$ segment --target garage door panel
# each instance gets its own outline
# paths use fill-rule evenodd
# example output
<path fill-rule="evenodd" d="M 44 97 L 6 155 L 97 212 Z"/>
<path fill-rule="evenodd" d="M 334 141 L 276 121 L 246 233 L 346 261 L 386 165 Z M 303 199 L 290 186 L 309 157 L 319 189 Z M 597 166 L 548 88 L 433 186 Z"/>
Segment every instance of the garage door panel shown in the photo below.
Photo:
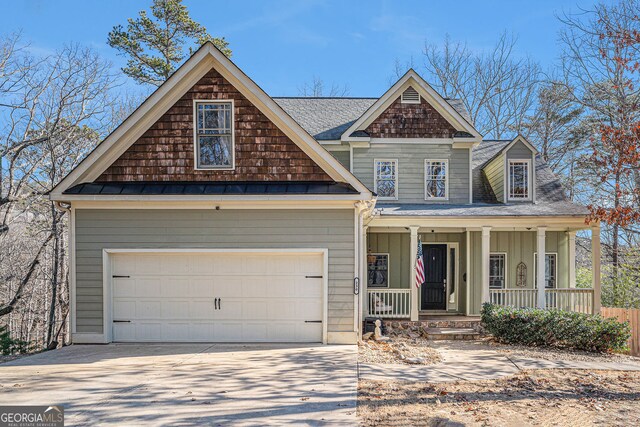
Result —
<path fill-rule="evenodd" d="M 261 300 L 257 300 L 253 301 L 249 300 L 250 301 L 245 301 L 242 305 L 243 307 L 242 312 L 239 318 L 243 318 L 249 320 L 267 320 L 269 317 L 269 304 Z"/>
<path fill-rule="evenodd" d="M 243 295 L 243 279 L 242 277 L 227 275 L 222 275 L 215 278 L 214 293 L 216 297 L 227 298 L 241 298 Z"/>
<path fill-rule="evenodd" d="M 130 271 L 131 279 L 115 279 L 113 285 L 113 315 L 115 320 L 131 321 L 128 323 L 113 323 L 114 341 L 277 342 L 317 342 L 322 340 L 322 323 L 305 323 L 306 320 L 317 321 L 322 319 L 323 283 L 322 278 L 308 278 L 304 276 L 323 276 L 322 255 L 235 253 L 207 253 L 119 254 L 112 259 L 114 276 Z"/>
<path fill-rule="evenodd" d="M 160 314 L 161 318 L 170 319 L 187 319 L 191 318 L 190 307 L 190 300 L 170 300 L 162 299 L 161 302 L 161 310 Z"/>
<path fill-rule="evenodd" d="M 213 324 L 213 328 L 214 334 L 216 341 L 223 342 L 240 342 L 244 341 L 242 334 L 243 328 L 243 323 L 239 322 L 229 322 L 226 321 L 222 322 L 217 322 Z"/>
<path fill-rule="evenodd" d="M 118 304 L 114 304 L 113 313 L 113 318 L 116 320 L 127 320 L 136 317 L 136 300 L 126 300 L 118 300 Z"/>
<path fill-rule="evenodd" d="M 150 295 L 157 296 L 161 294 L 161 277 L 157 277 L 143 278 L 136 277 L 132 282 L 133 282 L 134 295 L 137 297 L 141 297 L 143 298 Z"/>
<path fill-rule="evenodd" d="M 113 294 L 114 298 L 124 297 L 122 298 L 132 297 L 136 297 L 136 285 L 135 280 L 128 278 L 114 278 L 113 283 Z"/>
<path fill-rule="evenodd" d="M 194 319 L 202 320 L 206 319 L 213 320 L 215 307 L 213 298 L 210 300 L 206 300 L 190 301 L 189 316 Z"/>
<path fill-rule="evenodd" d="M 163 324 L 160 322 L 137 322 L 134 324 L 135 330 L 135 341 L 164 341 L 162 333 L 162 328 Z"/>

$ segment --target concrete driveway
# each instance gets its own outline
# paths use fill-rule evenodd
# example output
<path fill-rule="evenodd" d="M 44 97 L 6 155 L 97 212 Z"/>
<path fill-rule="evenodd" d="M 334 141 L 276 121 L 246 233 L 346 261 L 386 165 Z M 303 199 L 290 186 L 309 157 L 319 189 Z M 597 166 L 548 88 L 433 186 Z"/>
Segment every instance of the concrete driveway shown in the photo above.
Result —
<path fill-rule="evenodd" d="M 47 405 L 60 404 L 64 406 L 66 425 L 285 425 L 356 425 L 357 346 L 228 345 L 210 344 L 144 345 L 100 345 L 73 346 L 0 364 L 0 405 Z"/>

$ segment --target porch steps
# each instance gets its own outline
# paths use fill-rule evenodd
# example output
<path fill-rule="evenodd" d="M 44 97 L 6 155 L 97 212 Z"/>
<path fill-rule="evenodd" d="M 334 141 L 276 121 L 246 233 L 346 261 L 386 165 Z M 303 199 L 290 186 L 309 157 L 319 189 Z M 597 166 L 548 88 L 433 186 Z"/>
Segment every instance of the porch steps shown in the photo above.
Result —
<path fill-rule="evenodd" d="M 431 340 L 475 340 L 483 337 L 483 330 L 479 319 L 449 320 L 437 319 L 439 320 L 421 320 L 417 321 L 395 320 L 384 320 L 384 334 L 391 336 L 407 336 L 413 338 L 421 337 Z"/>
<path fill-rule="evenodd" d="M 434 340 L 475 340 L 480 338 L 481 334 L 472 328 L 426 328 L 427 339 Z"/>

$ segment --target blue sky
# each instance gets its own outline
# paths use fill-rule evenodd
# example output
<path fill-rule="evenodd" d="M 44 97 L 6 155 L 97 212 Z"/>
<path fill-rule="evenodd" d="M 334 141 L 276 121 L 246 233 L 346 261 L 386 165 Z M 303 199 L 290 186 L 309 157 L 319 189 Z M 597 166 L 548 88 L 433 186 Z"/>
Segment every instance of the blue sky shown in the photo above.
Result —
<path fill-rule="evenodd" d="M 419 66 L 424 43 L 440 43 L 447 33 L 452 39 L 465 41 L 474 49 L 480 50 L 488 48 L 504 29 L 518 36 L 518 55 L 529 56 L 537 60 L 546 68 L 553 64 L 558 54 L 557 32 L 561 25 L 556 18 L 557 14 L 591 7 L 593 0 L 538 0 L 525 2 L 520 0 L 450 1 L 408 1 L 290 0 L 268 1 L 184 0 L 193 18 L 207 27 L 211 34 L 226 37 L 233 51 L 233 60 L 272 96 L 298 95 L 299 88 L 315 75 L 329 84 L 347 85 L 352 96 L 379 96 L 387 89 L 395 58 L 406 62 L 412 55 Z M 148 8 L 152 0 L 1 0 L 3 12 L 0 16 L 0 32 L 22 31 L 24 40 L 30 42 L 33 52 L 51 52 L 68 42 L 76 42 L 93 47 L 118 67 L 125 62 L 106 43 L 107 34 L 115 24 L 125 24 L 127 18 L 135 16 L 139 10 Z"/>

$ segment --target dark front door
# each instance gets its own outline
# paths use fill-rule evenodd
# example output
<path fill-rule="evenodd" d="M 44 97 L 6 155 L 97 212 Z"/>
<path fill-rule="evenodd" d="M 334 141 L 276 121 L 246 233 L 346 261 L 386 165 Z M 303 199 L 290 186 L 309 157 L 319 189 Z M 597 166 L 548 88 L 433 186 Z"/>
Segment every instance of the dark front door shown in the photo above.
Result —
<path fill-rule="evenodd" d="M 447 245 L 437 244 L 423 245 L 423 259 L 425 271 L 425 281 L 421 287 L 421 310 L 446 310 L 446 295 L 447 259 Z"/>

